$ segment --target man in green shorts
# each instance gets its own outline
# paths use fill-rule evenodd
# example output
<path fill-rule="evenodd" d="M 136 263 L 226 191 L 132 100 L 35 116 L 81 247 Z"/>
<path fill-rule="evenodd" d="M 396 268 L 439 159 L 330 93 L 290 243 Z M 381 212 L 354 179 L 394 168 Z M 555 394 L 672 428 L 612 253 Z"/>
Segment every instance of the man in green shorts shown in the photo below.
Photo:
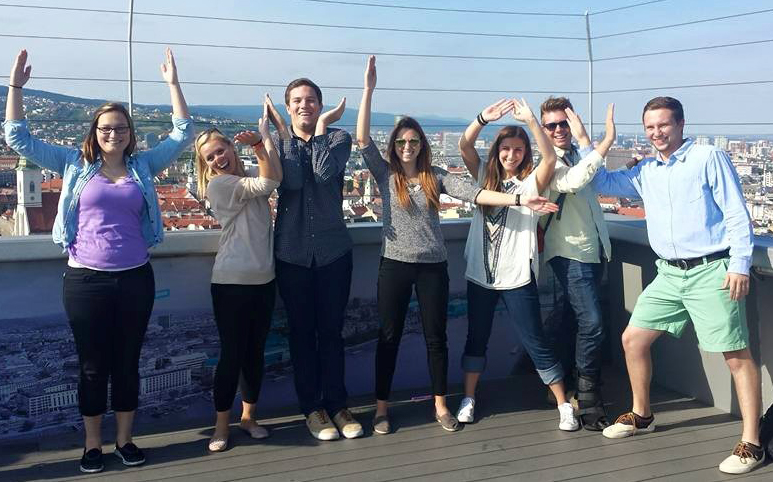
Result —
<path fill-rule="evenodd" d="M 643 200 L 647 214 L 646 220 L 650 245 L 660 258 L 657 262 L 658 276 L 641 294 L 622 339 L 633 395 L 632 411 L 622 415 L 602 433 L 609 438 L 621 438 L 654 431 L 655 426 L 650 407 L 649 393 L 652 369 L 650 350 L 652 344 L 663 332 L 679 338 L 688 321 L 693 323 L 701 348 L 707 352 L 722 352 L 734 381 L 743 420 L 742 438 L 733 451 L 718 467 L 726 473 L 746 473 L 764 462 L 764 451 L 759 445 L 758 422 L 761 406 L 760 371 L 749 351 L 744 298 L 748 293 L 750 268 L 753 246 L 753 233 L 738 177 L 726 153 L 712 146 L 698 146 L 690 139 L 683 139 L 684 115 L 681 103 L 672 97 L 657 97 L 647 103 L 643 112 L 643 122 L 646 134 L 657 152 L 655 157 L 645 159 L 630 170 L 610 172 L 600 167 L 592 184 L 597 192 L 624 197 L 637 197 Z"/>

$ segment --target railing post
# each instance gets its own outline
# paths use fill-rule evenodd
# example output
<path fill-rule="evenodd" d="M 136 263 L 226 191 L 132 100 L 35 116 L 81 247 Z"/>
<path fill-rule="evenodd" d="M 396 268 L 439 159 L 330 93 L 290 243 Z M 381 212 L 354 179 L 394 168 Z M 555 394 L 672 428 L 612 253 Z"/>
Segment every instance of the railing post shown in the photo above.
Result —
<path fill-rule="evenodd" d="M 128 77 L 129 99 L 129 112 L 133 117 L 133 73 L 132 50 L 133 19 L 133 8 L 134 0 L 129 0 L 129 4 L 128 35 L 128 41 L 127 45 L 128 53 Z"/>
<path fill-rule="evenodd" d="M 585 19 L 588 59 L 588 98 L 589 110 L 587 122 L 589 129 L 589 135 L 592 143 L 593 141 L 593 84 L 593 58 L 591 37 L 589 12 L 587 10 L 584 15 Z"/>

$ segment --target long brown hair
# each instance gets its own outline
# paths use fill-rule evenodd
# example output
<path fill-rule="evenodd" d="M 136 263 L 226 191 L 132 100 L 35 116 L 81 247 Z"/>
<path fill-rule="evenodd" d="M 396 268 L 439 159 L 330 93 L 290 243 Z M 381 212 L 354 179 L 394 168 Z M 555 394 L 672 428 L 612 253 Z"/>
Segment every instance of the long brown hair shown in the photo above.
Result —
<path fill-rule="evenodd" d="M 220 141 L 226 144 L 233 151 L 235 166 L 235 170 L 234 175 L 244 177 L 246 174 L 244 167 L 236 150 L 233 141 L 224 135 L 216 128 L 211 128 L 202 132 L 196 137 L 194 145 L 195 153 L 195 164 L 197 179 L 198 197 L 203 198 L 206 194 L 206 190 L 210 181 L 214 176 L 211 169 L 207 164 L 201 152 L 204 145 L 211 141 Z"/>
<path fill-rule="evenodd" d="M 417 167 L 420 184 L 425 194 L 428 206 L 440 211 L 439 193 L 437 181 L 432 170 L 431 159 L 431 148 L 423 130 L 416 120 L 408 116 L 400 118 L 390 136 L 387 146 L 387 153 L 390 169 L 394 173 L 395 187 L 400 205 L 407 210 L 411 205 L 411 200 L 408 191 L 408 180 L 400 158 L 396 151 L 396 141 L 399 132 L 404 129 L 410 129 L 416 131 L 420 138 L 420 148 L 417 158 Z"/>
<path fill-rule="evenodd" d="M 500 147 L 503 141 L 508 138 L 517 138 L 522 140 L 524 144 L 524 155 L 522 160 L 516 169 L 516 177 L 522 181 L 531 173 L 534 167 L 531 143 L 528 135 L 522 127 L 513 125 L 509 125 L 500 129 L 488 153 L 488 162 L 486 168 L 484 181 L 482 185 L 484 189 L 495 191 L 502 191 L 502 182 L 506 175 L 504 168 L 499 160 L 499 155 Z M 486 206 L 483 211 L 489 212 L 490 207 Z"/>
<path fill-rule="evenodd" d="M 132 154 L 136 146 L 137 141 L 133 122 L 128 111 L 122 104 L 113 102 L 108 102 L 99 107 L 94 113 L 90 127 L 82 146 L 83 158 L 90 163 L 94 163 L 100 150 L 97 138 L 97 126 L 99 117 L 103 114 L 114 111 L 122 113 L 126 119 L 129 127 L 129 133 L 130 139 L 128 144 L 124 151 L 124 156 L 128 156 Z"/>

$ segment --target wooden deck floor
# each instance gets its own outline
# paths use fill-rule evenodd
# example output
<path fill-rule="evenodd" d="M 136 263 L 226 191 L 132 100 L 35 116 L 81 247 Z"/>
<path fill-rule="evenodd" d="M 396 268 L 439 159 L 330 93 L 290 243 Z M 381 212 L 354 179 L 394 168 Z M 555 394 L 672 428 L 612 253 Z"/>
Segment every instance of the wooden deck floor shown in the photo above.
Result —
<path fill-rule="evenodd" d="M 236 429 L 232 429 L 230 450 L 217 454 L 208 454 L 205 447 L 212 430 L 202 422 L 186 428 L 158 427 L 155 432 L 134 438 L 146 452 L 149 463 L 139 468 L 124 468 L 113 455 L 106 455 L 106 469 L 102 474 L 88 475 L 78 473 L 77 461 L 82 451 L 78 435 L 42 441 L 28 446 L 4 447 L 0 454 L 0 477 L 1 481 L 64 480 L 152 481 L 157 480 L 196 481 L 401 481 L 405 480 L 448 481 L 496 480 L 501 481 L 619 481 L 664 480 L 708 482 L 718 480 L 773 480 L 773 463 L 741 478 L 722 475 L 716 467 L 738 440 L 741 426 L 737 418 L 654 386 L 653 399 L 658 427 L 655 433 L 616 441 L 604 439 L 600 434 L 582 430 L 571 434 L 557 430 L 557 411 L 544 400 L 545 391 L 535 376 L 521 374 L 511 378 L 482 383 L 478 398 L 478 422 L 456 433 L 445 433 L 430 417 L 430 402 L 398 402 L 391 412 L 396 431 L 386 437 L 371 433 L 372 408 L 363 400 L 353 410 L 367 430 L 362 439 L 319 442 L 309 436 L 301 418 L 287 410 L 285 415 L 261 421 L 272 429 L 272 436 L 264 441 L 253 441 Z M 611 415 L 625 409 L 629 398 L 624 378 L 618 377 L 603 387 Z M 455 409 L 461 397 L 458 393 L 451 398 L 451 406 Z"/>

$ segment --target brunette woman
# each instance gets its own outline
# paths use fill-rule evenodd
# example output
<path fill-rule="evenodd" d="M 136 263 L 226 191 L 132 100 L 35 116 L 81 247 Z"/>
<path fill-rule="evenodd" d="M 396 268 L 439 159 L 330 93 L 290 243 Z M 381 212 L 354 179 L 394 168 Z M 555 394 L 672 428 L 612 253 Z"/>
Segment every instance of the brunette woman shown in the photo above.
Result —
<path fill-rule="evenodd" d="M 111 407 L 115 414 L 117 428 L 115 454 L 125 465 L 134 466 L 145 462 L 145 455 L 132 441 L 132 424 L 138 403 L 139 383 L 138 367 L 141 347 L 154 302 L 155 287 L 148 249 L 163 240 L 163 228 L 153 178 L 178 158 L 192 139 L 193 126 L 178 80 L 172 51 L 167 48 L 165 61 L 161 66 L 162 77 L 170 89 L 172 108 L 172 130 L 167 138 L 152 150 L 135 153 L 136 135 L 131 117 L 122 104 L 108 103 L 96 109 L 81 149 L 77 149 L 45 143 L 31 136 L 24 118 L 22 103 L 22 88 L 30 78 L 31 66 L 26 66 L 27 52 L 23 49 L 18 55 L 11 71 L 4 127 L 6 141 L 11 148 L 40 166 L 62 174 L 63 184 L 53 231 L 53 240 L 67 251 L 69 257 L 64 278 L 64 306 L 73 333 L 80 366 L 78 390 L 80 412 L 83 417 L 86 436 L 80 471 L 89 473 L 103 471 L 101 428 L 102 415 L 107 411 L 107 386 L 111 382 Z"/>
<path fill-rule="evenodd" d="M 564 370 L 543 330 L 536 282 L 538 274 L 537 215 L 529 210 L 517 207 L 489 208 L 478 208 L 472 220 L 465 251 L 468 311 L 468 334 L 462 364 L 465 375 L 465 396 L 457 413 L 458 420 L 467 423 L 474 422 L 475 391 L 481 372 L 485 369 L 487 345 L 490 335 L 496 305 L 501 298 L 527 352 L 535 365 L 539 375 L 555 397 L 560 416 L 559 429 L 569 431 L 577 430 L 579 426 L 572 407 L 565 396 Z M 591 181 L 614 139 L 614 124 L 610 130 L 611 117 L 608 118 L 607 135 L 598 147 L 574 166 L 556 168 L 556 154 L 537 120 L 525 102 L 503 99 L 482 111 L 469 125 L 459 143 L 465 165 L 481 187 L 513 195 L 547 195 L 548 187 L 565 193 L 580 188 Z M 485 124 L 500 119 L 511 110 L 515 119 L 527 124 L 543 156 L 538 166 L 534 163 L 529 136 L 522 127 L 513 125 L 503 127 L 497 135 L 484 162 L 473 145 Z M 583 127 L 578 119 L 570 123 L 573 130 Z"/>
<path fill-rule="evenodd" d="M 375 433 L 387 434 L 392 430 L 387 414 L 389 396 L 401 337 L 411 293 L 415 287 L 426 344 L 436 419 L 445 431 L 458 431 L 458 422 L 446 405 L 448 358 L 446 336 L 447 309 L 449 292 L 445 244 L 439 222 L 440 194 L 444 193 L 465 201 L 498 206 L 523 205 L 546 212 L 558 209 L 544 198 L 534 195 L 518 196 L 482 189 L 431 164 L 430 146 L 420 124 L 410 117 L 404 117 L 396 125 L 388 141 L 385 160 L 369 136 L 372 95 L 376 85 L 375 57 L 370 56 L 366 67 L 364 89 L 357 124 L 357 140 L 366 163 L 378 184 L 383 200 L 383 220 L 382 243 L 377 292 L 380 326 L 376 357 L 376 389 L 377 407 L 374 422 Z"/>

